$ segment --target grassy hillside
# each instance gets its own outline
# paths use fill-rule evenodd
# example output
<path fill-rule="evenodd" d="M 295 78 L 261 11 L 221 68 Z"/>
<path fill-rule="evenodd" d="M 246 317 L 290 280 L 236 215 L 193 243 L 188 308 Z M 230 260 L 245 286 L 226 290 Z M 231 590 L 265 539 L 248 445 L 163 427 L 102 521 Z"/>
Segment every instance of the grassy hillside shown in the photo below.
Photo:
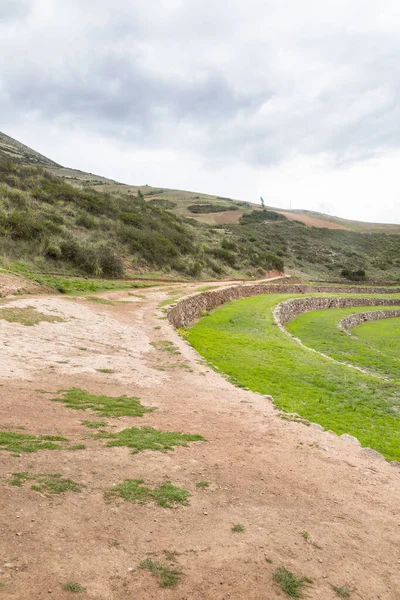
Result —
<path fill-rule="evenodd" d="M 217 230 L 180 217 L 153 202 L 147 202 L 142 195 L 99 192 L 94 189 L 79 189 L 52 175 L 46 169 L 26 167 L 4 160 L 0 165 L 0 255 L 3 266 L 20 267 L 19 263 L 35 272 L 82 274 L 92 276 L 121 277 L 126 274 L 147 271 L 178 273 L 190 277 L 220 277 L 239 273 L 247 277 L 274 268 L 282 268 L 283 260 L 267 251 L 263 252 L 261 247 L 255 254 L 251 242 L 242 242 L 238 253 L 235 233 L 228 241 L 224 230 Z"/>
<path fill-rule="evenodd" d="M 400 225 L 379 225 L 353 222 L 308 211 L 266 209 L 236 200 L 186 191 L 127 185 L 88 173 L 63 167 L 7 136 L 0 133 L 0 256 L 3 266 L 24 267 L 36 272 L 115 277 L 146 272 L 178 274 L 182 276 L 201 278 L 247 278 L 263 276 L 269 269 L 286 269 L 302 277 L 341 280 L 343 272 L 350 274 L 365 271 L 367 279 L 381 281 L 400 280 Z"/>

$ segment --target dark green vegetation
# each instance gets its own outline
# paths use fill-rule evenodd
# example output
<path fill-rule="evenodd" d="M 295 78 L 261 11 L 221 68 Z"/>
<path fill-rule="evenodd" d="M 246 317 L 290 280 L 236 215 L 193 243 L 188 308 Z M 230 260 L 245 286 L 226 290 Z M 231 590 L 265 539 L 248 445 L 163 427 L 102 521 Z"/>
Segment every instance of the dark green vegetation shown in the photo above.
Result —
<path fill-rule="evenodd" d="M 392 307 L 361 307 L 341 309 L 334 309 L 315 311 L 301 315 L 287 325 L 287 330 L 302 341 L 306 346 L 326 354 L 339 361 L 351 364 L 386 377 L 392 378 L 400 382 L 400 345 L 399 338 L 395 335 L 391 336 L 391 341 L 387 344 L 392 353 L 392 357 L 381 350 L 376 350 L 365 340 L 350 336 L 338 327 L 340 321 L 349 315 L 367 311 L 385 310 L 396 309 Z M 369 323 L 369 331 L 377 331 L 373 329 L 378 326 L 378 332 L 374 337 L 380 341 L 381 347 L 385 348 L 386 336 L 393 325 L 384 320 Z M 395 329 L 400 332 L 399 324 Z M 387 321 L 396 321 L 394 318 Z M 396 322 L 400 324 L 400 319 Z"/>
<path fill-rule="evenodd" d="M 298 599 L 303 597 L 303 589 L 306 583 L 312 583 L 312 580 L 306 577 L 298 578 L 291 572 L 284 567 L 279 567 L 275 572 L 273 577 L 275 582 L 279 584 L 286 595 L 290 598 Z"/>
<path fill-rule="evenodd" d="M 210 484 L 209 483 L 208 481 L 201 481 L 197 483 L 196 484 L 196 488 L 202 489 L 203 488 L 208 488 Z"/>
<path fill-rule="evenodd" d="M 245 529 L 244 525 L 240 524 L 236 524 L 232 526 L 231 531 L 234 533 L 242 533 L 246 530 Z"/>
<path fill-rule="evenodd" d="M 62 322 L 64 319 L 54 316 L 46 315 L 37 311 L 32 307 L 25 308 L 0 308 L 0 320 L 3 319 L 9 322 L 16 323 L 20 323 L 26 326 L 33 326 L 41 322 Z"/>
<path fill-rule="evenodd" d="M 144 479 L 126 479 L 120 484 L 104 493 L 107 501 L 120 497 L 133 503 L 145 504 L 151 499 L 155 501 L 157 505 L 166 508 L 173 508 L 179 505 L 188 505 L 189 501 L 190 493 L 183 488 L 176 487 L 170 481 L 166 481 L 157 488 L 151 488 L 144 485 Z"/>
<path fill-rule="evenodd" d="M 188 446 L 188 442 L 195 441 L 207 441 L 201 435 L 193 434 L 185 434 L 174 432 L 163 432 L 150 427 L 136 428 L 125 429 L 118 433 L 100 432 L 93 437 L 100 438 L 106 438 L 110 440 L 106 445 L 109 447 L 124 446 L 131 448 L 133 454 L 143 451 L 147 449 L 164 452 L 171 450 L 176 446 Z"/>
<path fill-rule="evenodd" d="M 364 323 L 357 326 L 351 330 L 351 333 L 359 339 L 363 343 L 377 352 L 382 352 L 386 358 L 397 359 L 398 362 L 400 358 L 400 318 L 391 318 L 384 320 Z"/>
<path fill-rule="evenodd" d="M 0 450 L 7 450 L 15 453 L 28 452 L 35 452 L 39 450 L 51 450 L 68 449 L 68 446 L 55 442 L 68 442 L 68 439 L 60 436 L 46 435 L 36 436 L 31 434 L 27 434 L 5 431 L 0 431 Z"/>
<path fill-rule="evenodd" d="M 63 585 L 65 591 L 68 591 L 74 593 L 82 593 L 86 591 L 86 588 L 82 586 L 78 583 L 74 581 L 70 581 L 66 583 Z"/>
<path fill-rule="evenodd" d="M 142 416 L 146 413 L 153 412 L 156 408 L 147 408 L 141 405 L 139 398 L 135 397 L 121 396 L 117 397 L 103 396 L 97 396 L 78 388 L 74 388 L 63 392 L 62 398 L 53 398 L 52 400 L 56 402 L 63 402 L 70 408 L 81 410 L 90 409 L 97 412 L 102 416 L 107 417 L 130 416 Z"/>
<path fill-rule="evenodd" d="M 230 303 L 204 318 L 188 332 L 188 340 L 210 363 L 228 375 L 233 382 L 257 392 L 273 395 L 276 406 L 286 411 L 293 412 L 310 421 L 316 422 L 338 434 L 348 433 L 358 438 L 362 444 L 380 452 L 390 460 L 400 460 L 400 414 L 397 408 L 400 402 L 400 385 L 393 381 L 385 381 L 374 376 L 362 373 L 318 355 L 304 348 L 280 331 L 273 319 L 272 310 L 277 303 L 287 299 L 287 295 L 269 295 L 249 298 Z M 229 345 L 229 354 L 225 351 Z"/>
<path fill-rule="evenodd" d="M 164 563 L 159 562 L 151 559 L 147 559 L 140 563 L 140 568 L 149 571 L 158 579 L 160 587 L 174 587 L 178 584 L 180 579 L 182 575 L 181 571 L 175 569 Z"/>
<path fill-rule="evenodd" d="M 193 278 L 202 275 L 214 276 L 250 268 L 250 275 L 258 268 L 275 268 L 277 257 L 260 255 L 242 243 L 235 253 L 236 243 L 226 240 L 224 232 L 176 215 L 172 212 L 146 201 L 141 192 L 134 195 L 119 191 L 101 191 L 88 187 L 75 187 L 40 167 L 33 168 L 9 161 L 0 161 L 0 256 L 4 265 L 29 272 L 75 274 L 97 277 L 120 278 L 128 271 L 158 270 L 164 272 L 176 272 Z"/>
<path fill-rule="evenodd" d="M 46 495 L 59 494 L 69 491 L 76 492 L 81 492 L 81 487 L 75 482 L 68 478 L 63 478 L 61 474 L 53 474 L 41 473 L 34 475 L 27 472 L 18 472 L 13 474 L 13 478 L 10 483 L 10 485 L 20 487 L 27 481 L 36 482 L 31 484 L 31 489 L 46 494 Z"/>
<path fill-rule="evenodd" d="M 236 210 L 239 208 L 235 206 L 228 206 L 224 204 L 210 203 L 206 204 L 194 204 L 187 207 L 189 212 L 196 214 L 212 213 L 217 212 L 222 212 L 230 210 Z"/>
<path fill-rule="evenodd" d="M 82 424 L 89 428 L 94 429 L 99 429 L 108 426 L 108 425 L 107 421 L 94 421 L 85 420 L 81 422 L 83 423 Z"/>

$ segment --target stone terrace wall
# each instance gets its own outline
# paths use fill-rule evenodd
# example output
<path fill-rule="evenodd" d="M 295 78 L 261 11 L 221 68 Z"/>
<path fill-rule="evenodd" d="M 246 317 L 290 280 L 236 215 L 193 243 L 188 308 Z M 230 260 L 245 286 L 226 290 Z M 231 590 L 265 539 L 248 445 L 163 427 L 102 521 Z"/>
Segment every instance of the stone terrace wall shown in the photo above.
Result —
<path fill-rule="evenodd" d="M 318 310 L 336 308 L 342 308 L 364 306 L 400 306 L 400 299 L 386 298 L 352 298 L 335 297 L 331 298 L 300 298 L 290 299 L 279 304 L 275 312 L 275 317 L 279 324 L 283 326 L 291 320 L 303 313 Z"/>
<path fill-rule="evenodd" d="M 222 288 L 201 293 L 197 293 L 182 299 L 173 307 L 168 311 L 168 318 L 172 325 L 178 328 L 187 326 L 200 317 L 202 312 L 211 310 L 231 300 L 243 298 L 257 295 L 278 293 L 297 294 L 315 293 L 319 292 L 324 293 L 349 293 L 382 294 L 396 293 L 398 290 L 394 288 L 375 288 L 371 289 L 367 287 L 353 286 L 318 286 L 296 285 L 274 284 L 245 284 Z M 400 305 L 400 299 L 392 302 L 381 302 L 385 305 Z M 365 304 L 352 304 L 353 306 L 368 305 L 379 305 L 377 304 L 370 304 L 364 300 Z M 324 299 L 329 302 L 332 299 Z"/>
<path fill-rule="evenodd" d="M 391 318 L 400 317 L 400 310 L 383 310 L 381 311 L 375 311 L 363 312 L 348 316 L 341 321 L 340 322 L 340 326 L 346 331 L 364 322 L 372 321 Z"/>

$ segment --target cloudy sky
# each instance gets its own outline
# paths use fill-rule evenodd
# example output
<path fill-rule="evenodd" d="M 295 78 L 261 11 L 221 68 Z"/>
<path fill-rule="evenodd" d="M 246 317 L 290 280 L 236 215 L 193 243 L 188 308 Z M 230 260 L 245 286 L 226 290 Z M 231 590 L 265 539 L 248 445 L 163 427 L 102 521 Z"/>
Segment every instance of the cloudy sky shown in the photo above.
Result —
<path fill-rule="evenodd" d="M 252 201 L 262 196 L 268 205 L 316 210 L 351 218 L 383 222 L 400 222 L 400 3 L 396 0 L 223 0 L 20 0 L 0 0 L 0 129 L 60 163 L 127 182 L 200 191 Z"/>

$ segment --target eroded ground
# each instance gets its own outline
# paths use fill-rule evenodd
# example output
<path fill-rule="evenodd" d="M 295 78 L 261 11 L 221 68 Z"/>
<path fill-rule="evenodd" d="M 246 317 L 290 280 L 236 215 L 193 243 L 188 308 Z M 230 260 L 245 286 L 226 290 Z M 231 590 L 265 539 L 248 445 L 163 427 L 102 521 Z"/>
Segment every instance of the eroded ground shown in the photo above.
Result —
<path fill-rule="evenodd" d="M 235 387 L 205 365 L 197 353 L 180 338 L 167 321 L 159 303 L 195 289 L 180 285 L 136 291 L 110 292 L 98 295 L 112 304 L 55 296 L 29 297 L 3 301 L 0 308 L 23 308 L 61 319 L 32 326 L 0 320 L 0 430 L 68 437 L 67 445 L 85 445 L 84 449 L 41 450 L 34 453 L 18 453 L 0 450 L 0 595 L 11 600 L 80 597 L 94 600 L 147 599 L 273 600 L 286 597 L 273 579 L 274 570 L 282 566 L 314 581 L 306 587 L 305 598 L 338 599 L 332 586 L 349 587 L 353 598 L 368 600 L 397 600 L 400 596 L 400 568 L 399 469 L 328 432 L 280 419 L 270 399 Z M 99 395 L 140 397 L 143 406 L 159 408 L 140 417 L 107 418 L 109 432 L 143 426 L 204 436 L 208 442 L 194 442 L 166 453 L 147 450 L 133 455 L 127 447 L 106 447 L 107 440 L 90 437 L 94 432 L 81 422 L 101 418 L 92 411 L 75 410 L 51 399 L 70 388 L 80 388 Z M 103 492 L 128 478 L 142 479 L 153 488 L 168 480 L 191 493 L 190 505 L 169 509 L 150 502 L 141 506 L 120 499 L 107 504 Z M 31 489 L 31 485 L 10 486 L 14 472 L 58 473 L 82 485 L 82 491 L 49 496 Z M 160 561 L 183 573 L 175 588 L 160 588 L 156 577 L 137 566 L 146 559 Z M 78 594 L 63 588 L 72 581 L 87 589 Z M 240 523 L 245 531 L 233 533 L 231 528 Z M 196 483 L 207 481 L 210 487 L 197 488 Z"/>

